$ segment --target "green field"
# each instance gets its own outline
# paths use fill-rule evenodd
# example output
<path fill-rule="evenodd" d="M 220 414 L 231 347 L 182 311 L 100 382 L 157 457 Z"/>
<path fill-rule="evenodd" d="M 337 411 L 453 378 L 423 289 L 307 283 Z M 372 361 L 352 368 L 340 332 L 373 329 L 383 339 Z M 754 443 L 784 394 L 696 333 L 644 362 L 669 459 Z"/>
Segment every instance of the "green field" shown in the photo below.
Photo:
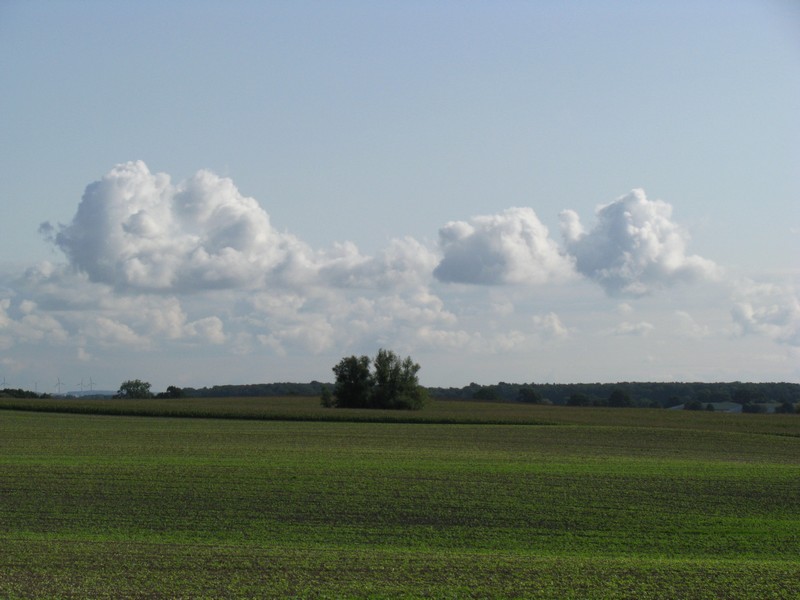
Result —
<path fill-rule="evenodd" d="M 140 402 L 100 401 L 32 401 L 28 408 L 69 408 L 87 413 L 138 412 L 147 416 L 30 412 L 6 399 L 0 406 L 0 471 L 0 598 L 237 598 L 241 597 L 374 598 L 798 598 L 800 591 L 800 417 L 794 415 L 734 415 L 638 409 L 601 409 L 438 401 L 416 414 L 320 409 L 316 400 L 293 398 Z"/>

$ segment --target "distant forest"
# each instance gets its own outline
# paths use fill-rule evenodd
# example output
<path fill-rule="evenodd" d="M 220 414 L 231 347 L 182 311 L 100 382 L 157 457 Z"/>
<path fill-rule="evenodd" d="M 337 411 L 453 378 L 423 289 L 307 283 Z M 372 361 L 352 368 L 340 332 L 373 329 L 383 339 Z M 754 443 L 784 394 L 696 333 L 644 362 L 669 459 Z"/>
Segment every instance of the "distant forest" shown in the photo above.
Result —
<path fill-rule="evenodd" d="M 800 402 L 800 384 L 786 383 L 753 383 L 731 382 L 726 383 L 642 382 L 560 384 L 518 384 L 501 382 L 494 385 L 481 385 L 473 383 L 461 388 L 427 388 L 431 397 L 439 398 L 534 402 L 561 405 L 608 406 L 619 405 L 656 408 L 667 408 L 683 404 L 699 403 L 703 405 L 727 402 L 734 402 L 742 405 L 795 403 Z"/>
<path fill-rule="evenodd" d="M 427 387 L 429 397 L 441 399 L 544 403 L 560 405 L 607 406 L 628 406 L 662 408 L 693 403 L 710 404 L 726 402 L 733 402 L 744 405 L 763 404 L 792 404 L 800 402 L 800 384 L 788 383 L 753 383 L 731 382 L 725 383 L 673 382 L 665 383 L 643 382 L 562 384 L 511 383 L 502 382 L 492 385 L 482 385 L 474 383 L 458 388 Z M 279 383 L 217 386 L 200 388 L 183 388 L 184 395 L 192 397 L 275 396 L 320 396 L 324 387 L 332 388 L 332 384 L 313 381 L 309 383 Z"/>

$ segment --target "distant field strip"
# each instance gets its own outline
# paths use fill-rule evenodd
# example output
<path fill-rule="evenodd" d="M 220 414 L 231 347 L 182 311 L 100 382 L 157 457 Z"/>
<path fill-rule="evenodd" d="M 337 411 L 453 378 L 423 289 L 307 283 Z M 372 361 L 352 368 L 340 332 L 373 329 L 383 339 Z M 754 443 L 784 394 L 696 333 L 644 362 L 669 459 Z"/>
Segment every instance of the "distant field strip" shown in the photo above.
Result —
<path fill-rule="evenodd" d="M 132 400 L 114 399 L 26 399 L 0 398 L 0 410 L 13 410 L 75 414 L 247 420 L 275 420 L 392 423 L 474 424 L 520 424 L 533 425 L 568 424 L 596 426 L 600 425 L 725 431 L 749 433 L 768 433 L 800 437 L 800 427 L 794 415 L 746 415 L 677 410 L 569 407 L 503 402 L 432 400 L 420 411 L 336 408 L 322 408 L 319 397 L 242 397 Z"/>
<path fill-rule="evenodd" d="M 231 419 L 242 420 L 267 420 L 412 423 L 506 423 L 547 424 L 538 420 L 528 404 L 451 401 L 432 401 L 422 411 L 362 409 L 341 408 L 337 409 L 323 408 L 318 397 L 227 397 L 223 398 L 194 398 L 174 400 L 151 399 L 147 400 L 99 399 L 22 399 L 0 398 L 0 410 L 15 410 L 77 414 Z"/>
<path fill-rule="evenodd" d="M 185 419 L 0 411 L 0 597 L 187 598 L 253 597 L 620 598 L 800 598 L 800 419 L 793 415 L 741 415 L 733 425 L 722 415 L 682 415 L 668 426 L 648 426 L 638 412 L 547 407 L 531 414 L 560 426 Z"/>

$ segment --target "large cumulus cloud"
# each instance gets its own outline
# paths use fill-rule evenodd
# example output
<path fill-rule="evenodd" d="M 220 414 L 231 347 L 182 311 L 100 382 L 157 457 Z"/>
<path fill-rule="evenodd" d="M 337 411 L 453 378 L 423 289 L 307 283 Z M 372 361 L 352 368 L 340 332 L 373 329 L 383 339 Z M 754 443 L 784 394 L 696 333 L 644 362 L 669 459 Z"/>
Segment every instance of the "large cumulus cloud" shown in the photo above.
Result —
<path fill-rule="evenodd" d="M 585 231 L 577 214 L 570 210 L 561 212 L 561 223 L 567 252 L 574 257 L 576 269 L 583 275 L 597 282 L 611 295 L 641 296 L 660 288 L 683 282 L 715 278 L 720 270 L 712 261 L 695 255 L 686 255 L 688 233 L 672 220 L 672 207 L 665 202 L 648 200 L 643 190 L 637 189 L 627 195 L 598 209 L 596 223 L 591 230 Z"/>
<path fill-rule="evenodd" d="M 102 178 L 87 187 L 72 222 L 57 228 L 45 222 L 40 230 L 67 256 L 71 265 L 95 282 L 108 284 L 117 289 L 138 292 L 187 292 L 218 289 L 264 289 L 275 286 L 305 285 L 318 283 L 347 287 L 386 287 L 415 284 L 431 270 L 435 261 L 431 252 L 413 239 L 394 240 L 376 257 L 363 256 L 353 244 L 345 242 L 328 251 L 314 251 L 297 237 L 274 228 L 266 211 L 253 199 L 242 195 L 231 181 L 204 170 L 174 186 L 166 174 L 152 173 L 141 160 L 118 165 Z"/>
<path fill-rule="evenodd" d="M 412 238 L 398 238 L 373 256 L 363 256 L 352 242 L 341 242 L 326 250 L 314 250 L 294 235 L 274 228 L 266 211 L 253 199 L 242 195 L 231 180 L 203 170 L 175 185 L 166 174 L 152 173 L 142 161 L 134 161 L 118 165 L 86 189 L 73 220 L 66 225 L 43 224 L 41 230 L 66 256 L 71 266 L 91 280 L 128 293 L 182 293 L 219 290 L 307 289 L 314 286 L 382 290 L 426 287 L 432 277 L 442 282 L 483 285 L 540 284 L 565 280 L 577 272 L 600 284 L 609 294 L 642 295 L 679 281 L 690 281 L 714 276 L 718 270 L 712 261 L 686 253 L 687 233 L 671 220 L 671 207 L 662 201 L 649 201 L 640 189 L 598 210 L 595 227 L 585 232 L 576 213 L 567 210 L 560 214 L 565 243 L 560 248 L 531 208 L 510 208 L 500 213 L 447 223 L 439 231 L 438 254 Z"/>
<path fill-rule="evenodd" d="M 499 214 L 474 217 L 469 222 L 455 221 L 446 224 L 439 232 L 440 246 L 444 255 L 433 274 L 441 281 L 448 282 L 489 285 L 511 283 L 527 283 L 536 284 L 564 278 L 572 271 L 570 260 L 561 253 L 557 245 L 549 236 L 548 231 L 531 208 L 510 208 Z"/>
<path fill-rule="evenodd" d="M 352 242 L 341 242 L 326 250 L 313 249 L 298 238 L 273 227 L 267 213 L 255 200 L 243 196 L 230 180 L 204 171 L 174 185 L 166 174 L 152 173 L 142 161 L 120 164 L 86 189 L 74 217 L 68 225 L 42 224 L 41 231 L 67 257 L 67 265 L 43 264 L 29 270 L 14 284 L 19 293 L 0 297 L 0 345 L 8 347 L 44 336 L 40 331 L 50 331 L 49 342 L 76 345 L 81 356 L 92 356 L 92 349 L 113 346 L 142 349 L 221 345 L 236 353 L 267 351 L 274 354 L 318 353 L 341 348 L 403 343 L 410 347 L 420 326 L 453 327 L 456 318 L 429 287 L 437 255 L 412 237 L 394 239 L 372 256 L 363 255 Z"/>
<path fill-rule="evenodd" d="M 299 240 L 272 227 L 267 214 L 254 199 L 242 196 L 230 180 L 203 170 L 179 185 L 172 185 L 167 174 L 152 174 L 142 161 L 119 164 L 100 180 L 88 186 L 72 222 L 56 231 L 52 241 L 66 254 L 73 266 L 87 274 L 91 280 L 122 288 L 145 290 L 183 290 L 262 286 L 269 276 L 302 262 L 308 250 Z"/>

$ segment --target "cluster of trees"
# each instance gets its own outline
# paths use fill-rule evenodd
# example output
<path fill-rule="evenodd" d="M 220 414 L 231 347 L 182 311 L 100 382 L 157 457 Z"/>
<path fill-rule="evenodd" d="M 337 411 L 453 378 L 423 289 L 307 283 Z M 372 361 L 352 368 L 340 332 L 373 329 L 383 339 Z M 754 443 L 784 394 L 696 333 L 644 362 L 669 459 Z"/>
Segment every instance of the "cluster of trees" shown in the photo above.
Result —
<path fill-rule="evenodd" d="M 20 399 L 25 398 L 41 398 L 43 399 L 50 398 L 50 394 L 39 394 L 35 392 L 18 388 L 5 388 L 0 391 L 0 397 L 12 398 L 16 398 Z"/>
<path fill-rule="evenodd" d="M 138 379 L 127 380 L 122 383 L 118 391 L 113 398 L 126 399 L 147 399 L 151 398 L 166 399 L 180 398 L 185 397 L 184 391 L 180 388 L 175 386 L 168 386 L 165 392 L 154 394 L 150 391 L 151 383 Z"/>
<path fill-rule="evenodd" d="M 402 359 L 392 351 L 380 349 L 372 362 L 368 356 L 352 356 L 344 358 L 334 367 L 335 381 L 333 392 L 324 387 L 321 397 L 323 406 L 330 407 L 402 409 L 416 410 L 422 408 L 427 398 L 426 389 L 419 385 L 417 374 L 421 367 L 409 357 Z"/>

